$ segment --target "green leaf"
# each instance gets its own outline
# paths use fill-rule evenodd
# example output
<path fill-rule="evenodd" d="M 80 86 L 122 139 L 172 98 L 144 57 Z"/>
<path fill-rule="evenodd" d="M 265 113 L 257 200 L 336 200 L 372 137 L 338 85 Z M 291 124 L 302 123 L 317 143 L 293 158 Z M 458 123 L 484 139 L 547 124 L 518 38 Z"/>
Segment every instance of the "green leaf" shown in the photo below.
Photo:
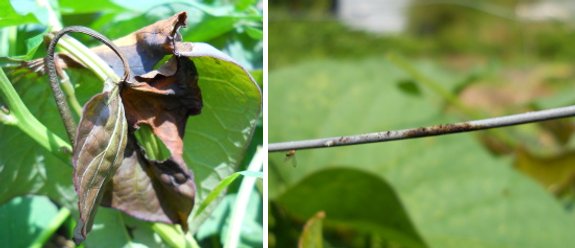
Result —
<path fill-rule="evenodd" d="M 73 191 L 71 176 L 72 168 L 67 156 L 58 157 L 55 153 L 49 152 L 46 147 L 39 144 L 19 127 L 10 125 L 0 125 L 0 172 L 0 203 L 8 202 L 13 197 L 29 194 L 39 194 L 46 195 L 60 204 L 72 209 L 76 208 L 76 195 Z M 31 77 L 15 82 L 13 86 L 26 107 L 46 128 L 60 137 L 65 137 L 63 126 L 58 114 L 47 80 L 43 78 Z M 18 125 L 29 125 L 24 128 L 31 128 L 38 130 L 36 126 L 31 126 L 30 119 Z M 51 143 L 56 141 L 50 138 Z M 60 148 L 54 147 L 55 151 Z"/>
<path fill-rule="evenodd" d="M 213 40 L 235 30 L 244 25 L 261 25 L 262 21 L 262 15 L 258 12 L 254 13 L 249 11 L 238 12 L 228 6 L 221 6 L 221 7 L 209 9 L 204 9 L 203 13 L 201 12 L 190 10 L 196 17 L 190 19 L 189 28 L 183 34 L 184 40 L 195 41 L 201 41 L 205 42 Z M 231 40 L 237 40 L 237 38 Z"/>
<path fill-rule="evenodd" d="M 5 0 L 0 2 L 0 9 L 2 10 L 0 16 L 0 26 L 3 27 L 9 26 L 18 25 L 29 23 L 37 23 L 38 21 L 34 15 L 34 14 L 29 11 L 25 10 L 25 3 L 29 3 L 31 1 L 17 1 Z M 17 7 L 12 5 L 22 5 Z"/>
<path fill-rule="evenodd" d="M 219 197 L 222 192 L 237 178 L 241 175 L 237 172 L 232 174 L 220 181 L 220 182 L 207 196 L 202 202 L 199 206 L 196 212 L 196 216 L 200 214 L 204 211 L 206 207 Z"/>
<path fill-rule="evenodd" d="M 405 93 L 408 94 L 415 96 L 420 96 L 421 94 L 421 90 L 419 85 L 418 85 L 412 80 L 406 79 L 408 80 L 402 80 L 397 83 L 398 88 Z"/>
<path fill-rule="evenodd" d="M 325 214 L 322 210 L 308 220 L 305 225 L 298 244 L 298 248 L 323 248 L 323 244 L 322 225 L 323 221 L 325 218 Z"/>
<path fill-rule="evenodd" d="M 270 199 L 276 201 L 312 174 L 335 166 L 362 170 L 388 182 L 398 194 L 401 204 L 425 243 L 433 247 L 562 247 L 569 243 L 575 243 L 571 230 L 575 229 L 575 222 L 552 196 L 533 181 L 510 168 L 510 159 L 493 157 L 471 134 L 454 135 L 404 141 L 297 152 L 298 168 L 293 168 L 284 162 L 284 154 L 270 154 L 269 187 Z M 333 136 L 406 128 L 453 122 L 458 119 L 449 117 L 442 110 L 443 98 L 423 87 L 421 97 L 414 97 L 402 93 L 394 83 L 405 78 L 406 74 L 383 59 L 376 58 L 350 62 L 318 61 L 276 71 L 270 75 L 269 101 L 269 141 L 274 142 Z M 411 63 L 417 69 L 422 70 L 445 88 L 452 89 L 460 80 L 453 79 L 453 73 L 444 71 L 429 63 Z M 303 201 L 300 206 L 290 205 L 289 211 L 299 211 L 307 205 Z M 355 202 L 358 212 L 371 202 Z M 546 226 L 546 232 L 541 231 L 542 226 Z M 369 192 L 355 192 L 360 195 Z M 330 197 L 340 198 L 339 194 Z M 341 223 L 348 226 L 352 223 Z"/>
<path fill-rule="evenodd" d="M 162 7 L 168 8 L 173 7 L 173 4 L 178 4 L 178 1 L 170 0 L 151 0 L 133 1 L 111 0 L 111 1 L 120 6 L 124 8 L 143 13 L 148 12 L 152 9 L 158 10 Z M 218 7 L 212 7 L 200 1 L 188 2 L 183 7 L 189 6 L 195 9 L 202 10 L 200 11 L 211 13 L 219 13 L 221 9 L 228 9 L 228 6 Z M 178 7 L 182 7 L 181 3 Z"/>
<path fill-rule="evenodd" d="M 220 203 L 217 206 L 211 213 L 209 217 L 205 221 L 198 230 L 195 235 L 199 241 L 201 241 L 210 238 L 211 236 L 223 234 L 224 225 L 227 226 L 227 221 L 229 217 L 231 210 L 231 206 L 235 200 L 235 194 L 229 194 L 224 196 Z"/>
<path fill-rule="evenodd" d="M 326 225 L 333 225 L 342 224 L 367 233 L 378 233 L 408 247 L 423 247 L 424 245 L 391 186 L 381 178 L 375 175 L 354 169 L 336 168 L 332 168 L 314 173 L 305 178 L 285 193 L 278 197 L 277 201 L 299 219 L 304 220 L 312 217 L 319 211 L 324 212 L 329 218 L 325 220 Z M 300 248 L 302 241 L 305 237 L 300 237 Z M 318 247 L 312 245 L 302 247 Z M 304 242 L 317 243 L 308 240 Z"/>
<path fill-rule="evenodd" d="M 234 172 L 240 163 L 250 142 L 261 112 L 261 91 L 249 73 L 241 66 L 236 63 L 228 56 L 205 43 L 193 43 L 193 50 L 189 52 L 182 52 L 181 55 L 190 57 L 197 68 L 204 105 L 201 114 L 189 118 L 184 139 L 184 158 L 196 176 L 197 194 L 197 201 L 202 202 L 221 180 Z M 215 206 L 215 201 L 204 212 L 192 219 L 189 226 L 193 234 L 200 224 L 208 215 Z M 191 216 L 196 216 L 194 211 Z"/>
<path fill-rule="evenodd" d="M 258 0 L 239 0 L 235 2 L 235 8 L 239 10 L 243 10 L 252 6 L 255 6 L 258 2 Z"/>
<path fill-rule="evenodd" d="M 60 10 L 62 14 L 78 14 L 100 12 L 111 12 L 123 10 L 124 9 L 117 5 L 111 0 L 95 0 L 83 2 L 72 0 L 60 0 L 59 2 Z"/>
<path fill-rule="evenodd" d="M 100 208 L 94 222 L 93 229 L 85 241 L 86 247 L 168 247 L 162 241 L 158 235 L 153 232 L 151 227 L 153 223 L 143 221 L 135 219 L 123 214 L 116 210 L 107 208 Z"/>
<path fill-rule="evenodd" d="M 239 18 L 231 16 L 219 17 L 212 16 L 206 15 L 202 21 L 192 26 L 191 24 L 191 29 L 193 30 L 187 38 L 188 40 L 197 41 L 208 41 L 233 30 L 235 25 Z"/>
<path fill-rule="evenodd" d="M 0 223 L 4 223 L 4 227 L 0 229 L 0 240 L 2 240 L 2 245 L 8 247 L 30 247 L 33 241 L 41 235 L 42 231 L 48 228 L 53 220 L 58 214 L 58 209 L 47 197 L 37 196 L 31 197 L 18 197 L 5 204 L 0 206 Z"/>
<path fill-rule="evenodd" d="M 262 40 L 263 38 L 263 32 L 261 28 L 247 27 L 246 26 L 245 30 L 248 35 L 254 39 L 258 40 Z"/>
<path fill-rule="evenodd" d="M 74 238 L 77 244 L 84 240 L 91 229 L 93 220 L 100 202 L 104 193 L 104 188 L 107 182 L 111 180 L 115 172 L 122 162 L 127 140 L 127 122 L 125 118 L 124 108 L 118 93 L 119 89 L 115 88 L 110 92 L 106 92 L 96 95 L 85 105 L 82 118 L 79 123 L 76 140 L 75 140 L 73 161 L 74 167 L 74 184 L 79 197 L 78 207 L 80 212 L 80 220 L 76 228 Z"/>
<path fill-rule="evenodd" d="M 39 47 L 43 44 L 44 34 L 45 36 L 46 32 L 43 32 L 33 37 L 26 40 L 26 46 L 27 50 L 26 54 L 14 56 L 6 57 L 0 57 L 0 65 L 5 65 L 18 62 L 29 60 L 31 60 L 34 56 Z"/>
<path fill-rule="evenodd" d="M 242 227 L 240 239 L 239 247 L 261 247 L 263 243 L 262 220 L 262 196 L 254 190 L 250 196 L 248 207 L 246 207 L 246 214 L 241 226 Z M 216 209 L 211 213 L 209 218 L 205 221 L 199 229 L 196 235 L 199 240 L 203 240 L 216 235 L 220 236 L 220 241 L 225 245 L 225 238 L 229 229 L 229 220 L 233 205 L 237 198 L 236 194 L 228 194 L 223 199 Z"/>

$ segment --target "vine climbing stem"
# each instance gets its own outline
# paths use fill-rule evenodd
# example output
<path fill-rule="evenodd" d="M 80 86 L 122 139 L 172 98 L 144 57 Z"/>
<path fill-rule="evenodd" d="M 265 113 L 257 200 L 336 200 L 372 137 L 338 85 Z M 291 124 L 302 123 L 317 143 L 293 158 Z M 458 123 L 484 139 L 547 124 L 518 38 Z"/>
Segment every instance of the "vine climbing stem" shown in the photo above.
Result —
<path fill-rule="evenodd" d="M 124 74 L 122 80 L 114 80 L 115 83 L 126 82 L 130 76 L 130 69 L 126 58 L 119 52 L 119 48 L 115 45 L 108 38 L 93 30 L 82 26 L 71 26 L 62 29 L 55 34 L 48 47 L 47 54 L 45 58 L 45 63 L 50 82 L 59 112 L 67 132 L 69 139 L 73 143 L 75 139 L 76 125 L 74 121 L 68 104 L 64 97 L 64 94 L 60 86 L 56 69 L 55 58 L 55 51 L 56 45 L 61 38 L 68 33 L 76 32 L 86 34 L 100 41 L 113 50 L 116 55 L 121 59 L 124 67 Z"/>

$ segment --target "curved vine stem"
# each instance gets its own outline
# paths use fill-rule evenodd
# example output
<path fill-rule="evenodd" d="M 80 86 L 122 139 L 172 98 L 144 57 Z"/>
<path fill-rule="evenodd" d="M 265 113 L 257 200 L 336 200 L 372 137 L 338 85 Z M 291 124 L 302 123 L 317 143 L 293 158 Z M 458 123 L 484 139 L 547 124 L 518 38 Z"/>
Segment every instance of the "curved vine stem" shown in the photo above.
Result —
<path fill-rule="evenodd" d="M 290 151 L 303 149 L 322 148 L 363 144 L 425 137 L 443 135 L 455 133 L 466 132 L 523 124 L 548 120 L 570 117 L 575 116 L 575 106 L 557 108 L 505 116 L 464 122 L 449 124 L 437 125 L 426 127 L 389 131 L 378 132 L 356 135 L 325 138 L 306 140 L 277 143 L 268 144 L 268 152 Z"/>
<path fill-rule="evenodd" d="M 73 120 L 69 105 L 65 99 L 64 93 L 61 88 L 57 74 L 55 62 L 55 47 L 61 37 L 68 33 L 77 32 L 86 34 L 100 41 L 113 50 L 116 55 L 121 59 L 124 67 L 124 72 L 123 79 L 117 83 L 126 82 L 130 77 L 130 70 L 126 58 L 119 51 L 118 47 L 113 44 L 110 40 L 101 34 L 91 29 L 80 26 L 70 26 L 61 30 L 55 34 L 48 47 L 48 51 L 44 61 L 46 66 L 51 86 L 61 118 L 63 119 L 67 134 L 71 142 L 73 143 L 75 139 L 76 125 Z"/>

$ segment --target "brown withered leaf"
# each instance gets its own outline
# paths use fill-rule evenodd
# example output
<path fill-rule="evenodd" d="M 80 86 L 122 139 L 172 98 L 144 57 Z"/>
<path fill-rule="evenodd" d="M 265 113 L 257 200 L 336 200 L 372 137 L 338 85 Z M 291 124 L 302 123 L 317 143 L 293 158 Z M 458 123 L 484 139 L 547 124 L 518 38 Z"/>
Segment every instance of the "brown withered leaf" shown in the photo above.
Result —
<path fill-rule="evenodd" d="M 129 137 L 129 143 L 123 163 L 109 185 L 102 204 L 118 209 L 130 215 L 144 220 L 180 224 L 187 231 L 187 219 L 193 207 L 195 194 L 195 186 L 192 174 L 188 170 L 183 158 L 183 137 L 188 116 L 201 113 L 202 103 L 201 93 L 198 84 L 198 77 L 194 63 L 185 57 L 181 58 L 174 56 L 159 69 L 141 77 L 136 77 L 139 82 L 129 84 L 121 90 L 121 95 L 126 111 L 126 117 L 131 133 Z M 161 140 L 171 153 L 171 157 L 165 161 L 155 161 L 146 158 L 142 149 L 139 148 L 132 132 L 142 125 L 149 126 L 154 134 Z"/>
<path fill-rule="evenodd" d="M 102 206 L 112 207 L 120 210 L 140 219 L 149 221 L 180 224 L 184 230 L 188 230 L 187 223 L 187 219 L 194 205 L 195 187 L 193 176 L 188 171 L 185 165 L 177 164 L 171 159 L 161 162 L 146 159 L 143 152 L 137 145 L 135 140 L 132 135 L 129 139 L 125 154 L 127 154 L 122 164 L 113 178 L 112 182 L 108 184 L 107 190 L 102 201 Z"/>
<path fill-rule="evenodd" d="M 91 229 L 98 205 L 104 193 L 104 188 L 111 179 L 122 162 L 126 145 L 128 130 L 123 106 L 117 88 L 111 92 L 101 93 L 95 96 L 85 105 L 82 117 L 79 124 L 73 154 L 74 176 L 74 185 L 79 198 L 78 206 L 80 214 L 80 220 L 75 230 L 74 239 L 78 244 L 85 239 L 87 234 Z"/>
<path fill-rule="evenodd" d="M 159 21 L 120 38 L 113 40 L 113 43 L 118 46 L 120 52 L 126 56 L 133 75 L 141 75 L 146 73 L 152 71 L 154 66 L 166 55 L 173 54 L 175 49 L 175 42 L 182 40 L 181 36 L 177 31 L 182 27 L 186 25 L 187 16 L 186 12 L 180 12 L 169 18 Z M 123 65 L 112 50 L 107 47 L 102 45 L 91 48 L 91 50 L 109 64 L 112 69 L 120 76 L 123 72 Z M 70 67 L 74 68 L 85 67 L 82 63 L 67 53 L 56 53 L 57 58 L 56 63 L 58 68 L 66 68 Z M 44 68 L 43 59 L 25 62 L 25 66 L 30 68 L 36 72 L 43 72 Z"/>
<path fill-rule="evenodd" d="M 180 12 L 172 17 L 155 23 L 114 41 L 128 60 L 134 76 L 122 87 L 120 94 L 125 111 L 125 116 L 128 127 L 127 145 L 122 162 L 112 179 L 107 182 L 104 191 L 99 191 L 98 198 L 102 197 L 101 205 L 118 209 L 130 215 L 143 220 L 179 224 L 186 230 L 188 217 L 194 205 L 195 189 L 194 180 L 183 159 L 183 138 L 188 116 L 200 114 L 202 107 L 202 97 L 198 82 L 198 73 L 194 64 L 189 58 L 178 56 L 179 51 L 188 52 L 193 48 L 191 43 L 182 43 L 177 29 L 185 25 L 186 13 Z M 170 152 L 171 156 L 166 161 L 156 161 L 147 158 L 135 139 L 134 132 L 143 125 L 149 126 L 154 134 L 161 140 Z M 123 72 L 122 64 L 110 50 L 103 47 L 96 47 L 91 49 L 101 57 L 118 73 Z M 83 66 L 70 56 L 61 53 L 60 57 L 61 67 Z M 152 70 L 156 63 L 168 54 L 172 54 L 171 58 L 158 69 Z M 84 238 L 93 218 L 93 212 L 90 212 L 89 224 L 82 227 L 80 236 Z M 80 197 L 80 205 L 90 204 Z M 91 208 L 95 209 L 95 203 Z"/>
<path fill-rule="evenodd" d="M 149 125 L 152 129 L 152 131 L 166 146 L 171 153 L 174 160 L 179 163 L 184 163 L 182 158 L 183 150 L 183 139 L 187 118 L 191 115 L 196 115 L 200 113 L 202 108 L 202 99 L 201 92 L 198 85 L 198 75 L 194 63 L 186 57 L 180 57 L 174 56 L 156 72 L 155 71 L 142 76 L 136 76 L 137 82 L 131 84 L 123 89 L 121 94 L 126 110 L 126 117 L 130 126 L 136 129 L 143 124 Z M 168 74 L 176 72 L 169 76 L 163 74 Z"/>

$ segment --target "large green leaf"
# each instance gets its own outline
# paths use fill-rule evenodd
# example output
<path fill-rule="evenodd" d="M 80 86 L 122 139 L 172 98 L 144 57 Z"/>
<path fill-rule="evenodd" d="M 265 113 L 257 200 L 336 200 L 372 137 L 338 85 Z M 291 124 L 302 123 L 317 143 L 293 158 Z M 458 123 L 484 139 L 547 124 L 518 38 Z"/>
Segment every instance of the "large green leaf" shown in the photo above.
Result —
<path fill-rule="evenodd" d="M 317 212 L 323 211 L 328 217 L 324 220 L 326 224 L 337 225 L 342 223 L 346 225 L 368 233 L 376 233 L 385 236 L 394 241 L 410 247 L 423 247 L 421 239 L 414 229 L 395 193 L 388 183 L 376 175 L 353 169 L 335 168 L 313 173 L 279 197 L 278 201 L 284 208 L 289 209 L 298 219 L 303 220 L 313 217 Z"/>
<path fill-rule="evenodd" d="M 562 247 L 566 244 L 575 242 L 571 230 L 575 229 L 575 223 L 552 196 L 534 182 L 510 168 L 510 159 L 493 157 L 474 139 L 472 133 L 396 142 L 296 152 L 297 168 L 284 161 L 285 154 L 270 154 L 271 165 L 269 174 L 270 200 L 281 201 L 281 195 L 297 186 L 310 174 L 336 165 L 360 169 L 386 180 L 392 185 L 410 218 L 426 244 L 432 247 Z M 422 87 L 420 95 L 405 94 L 398 84 L 410 78 L 382 58 L 362 61 L 344 62 L 318 61 L 280 70 L 270 75 L 269 104 L 270 142 L 274 142 L 414 127 L 455 121 L 441 110 L 441 99 Z M 426 64 L 417 66 L 446 87 L 452 90 L 455 81 L 452 73 L 443 72 Z M 366 202 L 355 202 L 357 211 L 363 211 Z M 292 206 L 286 210 L 292 212 L 300 211 L 299 206 Z M 341 195 L 331 195 L 337 199 Z"/>
<path fill-rule="evenodd" d="M 72 185 L 72 170 L 71 161 L 62 161 L 37 144 L 33 139 L 14 126 L 0 125 L 0 172 L 0 203 L 8 202 L 13 197 L 29 194 L 41 194 L 46 195 L 57 202 L 71 208 L 76 208 L 76 197 Z M 15 82 L 14 86 L 21 98 L 36 118 L 50 129 L 61 137 L 66 137 L 63 129 L 63 125 L 59 117 L 47 80 L 41 78 L 31 77 Z"/>
<path fill-rule="evenodd" d="M 192 59 L 198 71 L 200 89 L 201 87 L 204 106 L 200 115 L 189 117 L 184 142 L 184 158 L 196 176 L 197 194 L 197 202 L 201 203 L 208 193 L 213 190 L 222 179 L 233 173 L 240 163 L 249 145 L 261 111 L 261 91 L 249 73 L 230 58 L 206 44 L 194 43 L 194 51 L 181 54 Z M 193 233 L 202 221 L 208 216 L 210 211 L 206 211 L 190 221 L 190 229 Z M 214 209 L 216 202 L 207 209 Z"/>
<path fill-rule="evenodd" d="M 58 214 L 58 209 L 48 198 L 37 196 L 35 197 L 21 197 L 15 198 L 0 207 L 0 221 L 4 226 L 0 230 L 0 240 L 2 240 L 2 246 L 9 247 L 29 247 L 32 243 L 41 233 L 45 229 L 50 225 L 52 220 Z"/>

